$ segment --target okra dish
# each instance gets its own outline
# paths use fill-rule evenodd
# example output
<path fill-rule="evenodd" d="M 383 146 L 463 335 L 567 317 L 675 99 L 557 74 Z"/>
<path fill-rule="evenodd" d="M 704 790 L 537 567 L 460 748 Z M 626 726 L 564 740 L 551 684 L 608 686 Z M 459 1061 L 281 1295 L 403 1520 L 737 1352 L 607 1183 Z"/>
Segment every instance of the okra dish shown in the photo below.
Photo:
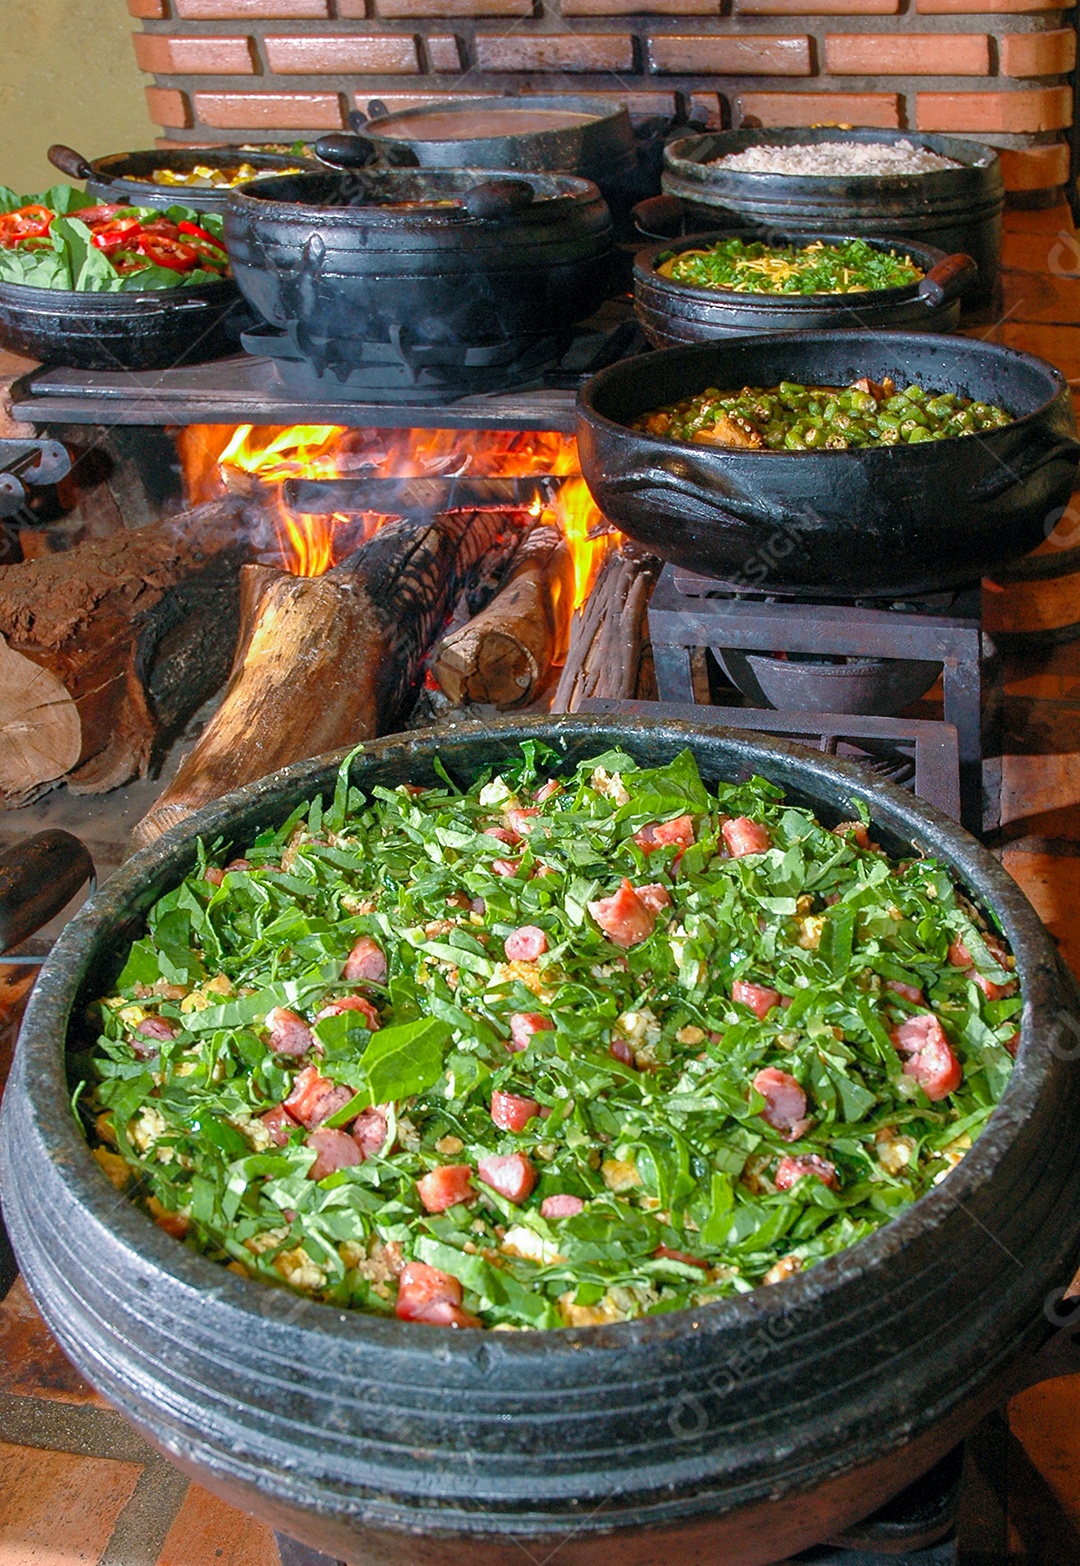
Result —
<path fill-rule="evenodd" d="M 838 245 L 817 241 L 804 246 L 771 246 L 732 237 L 704 248 L 688 250 L 659 258 L 655 271 L 670 280 L 710 290 L 795 295 L 825 295 L 881 290 L 906 286 L 921 280 L 925 273 L 907 256 L 875 248 L 863 239 L 849 239 Z"/>
<path fill-rule="evenodd" d="M 654 436 L 720 447 L 777 451 L 832 450 L 919 443 L 979 433 L 1013 423 L 1013 416 L 998 406 L 950 392 L 934 392 L 911 383 L 900 391 L 888 377 L 879 384 L 864 376 L 846 387 L 808 386 L 788 381 L 771 388 L 748 387 L 726 393 L 713 386 L 697 395 L 635 418 L 630 427 Z"/>
<path fill-rule="evenodd" d="M 560 780 L 554 753 L 526 744 L 516 758 L 461 790 L 441 768 L 436 786 L 353 787 L 345 762 L 332 799 L 316 798 L 236 855 L 222 843 L 200 845 L 197 867 L 155 906 L 100 1014 L 100 1037 L 80 1054 L 74 1103 L 103 1171 L 172 1237 L 241 1275 L 340 1306 L 451 1328 L 535 1329 L 607 1323 L 699 1305 L 790 1277 L 875 1232 L 942 1180 L 971 1146 L 1007 1085 L 1018 1040 L 1021 997 L 1007 945 L 933 858 L 890 858 L 861 817 L 828 827 L 765 779 L 705 786 L 690 750 L 663 767 L 641 767 L 619 750 L 597 755 Z"/>

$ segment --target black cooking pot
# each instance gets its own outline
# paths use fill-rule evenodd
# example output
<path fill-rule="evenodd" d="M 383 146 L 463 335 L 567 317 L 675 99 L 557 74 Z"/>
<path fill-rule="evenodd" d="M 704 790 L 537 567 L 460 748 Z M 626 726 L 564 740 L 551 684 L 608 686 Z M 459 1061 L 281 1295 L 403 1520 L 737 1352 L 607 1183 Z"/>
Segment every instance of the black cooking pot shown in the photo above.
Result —
<path fill-rule="evenodd" d="M 88 194 L 98 200 L 165 209 L 178 203 L 201 212 L 225 213 L 229 189 L 166 185 L 153 181 L 153 171 L 167 169 L 187 173 L 200 166 L 223 169 L 249 163 L 260 175 L 306 165 L 314 166 L 311 156 L 254 151 L 236 146 L 191 149 L 181 147 L 114 154 L 90 161 L 73 149 L 57 143 L 47 151 L 50 163 L 71 179 L 85 181 Z"/>
<path fill-rule="evenodd" d="M 704 248 L 730 238 L 749 238 L 745 231 L 700 234 L 652 246 L 638 253 L 634 265 L 635 311 L 650 342 L 661 348 L 713 341 L 719 338 L 761 332 L 846 329 L 939 332 L 954 330 L 959 322 L 961 296 L 974 284 L 978 268 L 969 256 L 947 256 L 938 249 L 900 239 L 869 239 L 871 249 L 907 255 L 924 274 L 920 281 L 900 286 L 845 295 L 763 294 L 699 287 L 661 275 L 657 267 L 677 253 Z M 853 235 L 781 234 L 774 230 L 762 238 L 770 245 L 844 244 Z"/>
<path fill-rule="evenodd" d="M 239 352 L 242 332 L 252 324 L 252 317 L 233 280 L 222 280 L 207 284 L 134 292 L 102 292 L 50 289 L 0 282 L 0 345 L 41 362 L 89 370 L 152 370 L 205 362 Z"/>
<path fill-rule="evenodd" d="M 841 332 L 733 338 L 626 359 L 591 378 L 579 392 L 576 421 L 581 470 L 601 511 L 632 537 L 677 565 L 745 585 L 800 595 L 895 596 L 968 583 L 1037 547 L 1072 491 L 1080 451 L 1068 385 L 1056 368 L 1033 356 L 960 336 Z M 977 435 L 891 447 L 793 452 L 723 449 L 664 439 L 629 429 L 631 419 L 714 386 L 727 390 L 782 382 L 845 386 L 861 376 L 979 398 L 1016 414 L 1015 423 Z"/>
<path fill-rule="evenodd" d="M 874 129 L 846 131 L 825 127 L 812 129 L 738 130 L 681 138 L 665 147 L 662 190 L 685 201 L 693 228 L 730 228 L 743 226 L 806 233 L 843 233 L 865 236 L 899 236 L 953 253 L 965 253 L 975 258 L 980 274 L 972 297 L 984 301 L 992 296 L 999 273 L 1004 186 L 997 153 L 987 145 L 954 137 Z M 915 175 L 818 177 L 752 173 L 726 169 L 715 160 L 753 146 L 799 146 L 819 142 L 894 143 L 903 140 L 934 151 L 958 164 L 957 168 Z"/>
<path fill-rule="evenodd" d="M 107 992 L 152 903 L 193 867 L 199 836 L 242 845 L 315 792 L 332 790 L 339 757 L 302 762 L 207 808 L 125 864 L 63 934 L 31 998 L 0 1125 L 0 1181 L 13 1242 L 29 1288 L 66 1352 L 92 1383 L 190 1476 L 280 1530 L 336 1557 L 370 1566 L 507 1566 L 520 1552 L 572 1566 L 759 1566 L 791 1555 L 867 1514 L 939 1459 L 986 1409 L 1040 1371 L 1018 1363 L 1051 1333 L 1043 1314 L 1048 1291 L 1070 1279 L 1080 1246 L 1080 1079 L 1070 1030 L 1080 997 L 1028 902 L 997 861 L 956 825 L 914 798 L 844 763 L 783 743 L 686 723 L 562 716 L 399 736 L 371 743 L 351 768 L 356 785 L 435 782 L 435 755 L 463 782 L 531 737 L 555 745 L 567 767 L 616 743 L 655 765 L 690 743 L 707 778 L 737 779 L 760 772 L 833 823 L 868 805 L 874 836 L 893 852 L 940 855 L 977 903 L 996 915 L 1015 954 L 1024 996 L 1021 1045 L 1010 1087 L 973 1149 L 933 1192 L 875 1235 L 781 1284 L 705 1307 L 603 1327 L 515 1333 L 452 1332 L 330 1308 L 234 1275 L 171 1239 L 110 1187 L 72 1116 L 64 1048 L 83 1038 L 85 1003 Z"/>
<path fill-rule="evenodd" d="M 380 168 L 264 179 L 232 193 L 224 232 L 237 283 L 273 331 L 250 340 L 252 350 L 276 355 L 284 379 L 296 362 L 325 382 L 330 393 L 359 383 L 360 390 L 397 388 L 411 398 L 431 401 L 518 384 L 535 376 L 537 363 L 557 356 L 557 345 L 573 322 L 589 314 L 605 297 L 611 266 L 612 230 L 609 212 L 594 184 L 568 176 L 537 174 L 526 181 L 478 170 Z"/>

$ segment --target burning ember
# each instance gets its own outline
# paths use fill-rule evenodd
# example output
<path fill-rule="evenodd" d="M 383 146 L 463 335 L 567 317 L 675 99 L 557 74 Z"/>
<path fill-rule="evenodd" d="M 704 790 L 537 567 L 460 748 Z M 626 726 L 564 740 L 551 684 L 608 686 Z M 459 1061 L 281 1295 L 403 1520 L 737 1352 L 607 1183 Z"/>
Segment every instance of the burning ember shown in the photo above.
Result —
<path fill-rule="evenodd" d="M 296 576 L 319 576 L 357 549 L 399 512 L 364 511 L 321 514 L 293 510 L 285 502 L 283 487 L 288 480 L 381 479 L 421 480 L 565 478 L 545 499 L 535 495 L 523 506 L 538 524 L 559 527 L 565 535 L 574 565 L 574 607 L 584 602 L 606 554 L 619 537 L 608 529 L 580 476 L 575 438 L 554 432 L 524 432 L 429 430 L 360 430 L 327 425 L 208 427 L 188 426 L 177 435 L 189 504 L 198 504 L 224 492 L 255 485 L 272 505 L 275 562 Z M 452 485 L 447 509 L 478 509 L 475 498 L 454 504 Z M 494 507 L 522 510 L 521 506 L 492 501 Z"/>

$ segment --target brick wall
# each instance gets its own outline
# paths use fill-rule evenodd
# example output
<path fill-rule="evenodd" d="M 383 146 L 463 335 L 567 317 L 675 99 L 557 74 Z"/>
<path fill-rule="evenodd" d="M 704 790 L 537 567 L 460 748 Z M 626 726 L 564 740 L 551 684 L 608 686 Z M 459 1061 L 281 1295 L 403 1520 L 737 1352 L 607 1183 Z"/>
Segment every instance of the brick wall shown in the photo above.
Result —
<path fill-rule="evenodd" d="M 151 116 L 171 141 L 288 139 L 342 127 L 348 111 L 378 97 L 394 110 L 452 95 L 530 91 L 603 93 L 628 101 L 634 113 L 671 113 L 680 94 L 718 126 L 794 126 L 835 123 L 970 134 L 1002 149 L 1007 184 L 1014 190 L 1040 190 L 1064 182 L 1069 168 L 1063 133 L 1073 120 L 1071 77 L 1076 55 L 1075 0 L 498 0 L 126 0 L 144 28 L 134 36 L 138 63 L 157 83 L 147 91 Z"/>

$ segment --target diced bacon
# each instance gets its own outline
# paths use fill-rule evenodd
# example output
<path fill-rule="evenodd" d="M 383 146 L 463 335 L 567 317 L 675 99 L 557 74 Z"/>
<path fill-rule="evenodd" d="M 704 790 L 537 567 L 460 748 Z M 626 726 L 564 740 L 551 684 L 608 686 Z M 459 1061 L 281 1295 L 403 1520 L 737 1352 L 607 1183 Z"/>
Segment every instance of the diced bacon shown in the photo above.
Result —
<path fill-rule="evenodd" d="M 190 1230 L 190 1218 L 185 1214 L 160 1208 L 152 1214 L 154 1221 L 164 1232 L 177 1239 L 183 1239 Z"/>
<path fill-rule="evenodd" d="M 732 986 L 732 998 L 735 1002 L 746 1006 L 760 1019 L 764 1019 L 770 1011 L 780 1003 L 781 997 L 779 992 L 773 988 L 742 980 L 735 980 Z"/>
<path fill-rule="evenodd" d="M 486 911 L 486 900 L 480 896 L 472 899 L 469 905 L 471 911 L 481 916 L 485 915 Z"/>
<path fill-rule="evenodd" d="M 635 1066 L 635 1061 L 633 1051 L 628 1041 L 621 1038 L 614 1038 L 609 1045 L 609 1052 L 611 1056 L 628 1066 Z"/>
<path fill-rule="evenodd" d="M 445 897 L 447 907 L 468 910 L 470 906 L 470 898 L 463 892 L 455 892 Z"/>
<path fill-rule="evenodd" d="M 983 993 L 988 1000 L 995 1001 L 1010 997 L 1015 994 L 1018 987 L 1018 981 L 1011 980 L 1004 984 L 1000 984 L 986 977 L 978 971 L 974 971 L 971 976 L 975 984 Z"/>
<path fill-rule="evenodd" d="M 274 1053 L 299 1057 L 307 1053 L 314 1045 L 314 1037 L 308 1026 L 298 1014 L 288 1008 L 275 1007 L 266 1015 L 265 1024 L 269 1033 L 268 1046 Z"/>
<path fill-rule="evenodd" d="M 670 894 L 664 886 L 656 883 L 652 883 L 634 888 L 635 893 L 640 902 L 654 914 L 658 914 L 662 909 L 671 906 L 672 900 Z"/>
<path fill-rule="evenodd" d="M 1021 1037 L 1021 1033 L 1018 1028 L 1010 1037 L 1005 1040 L 1003 1046 L 1012 1058 L 1015 1058 L 1020 1044 Z"/>
<path fill-rule="evenodd" d="M 707 1270 L 709 1265 L 706 1261 L 679 1250 L 660 1243 L 651 1254 L 654 1259 L 664 1258 Z"/>
<path fill-rule="evenodd" d="M 633 841 L 647 854 L 662 848 L 674 845 L 683 851 L 694 843 L 694 821 L 692 815 L 686 814 L 672 820 L 660 823 L 648 823 L 635 833 Z"/>
<path fill-rule="evenodd" d="M 179 1030 L 176 1024 L 162 1017 L 156 1016 L 147 1016 L 137 1025 L 135 1032 L 142 1037 L 149 1040 L 165 1041 L 174 1038 Z"/>
<path fill-rule="evenodd" d="M 806 1154 L 795 1157 L 788 1155 L 780 1160 L 774 1179 L 777 1190 L 788 1191 L 804 1176 L 814 1177 L 829 1188 L 835 1190 L 840 1189 L 835 1165 L 815 1154 Z"/>
<path fill-rule="evenodd" d="M 366 1160 L 380 1153 L 386 1141 L 388 1126 L 387 1116 L 381 1108 L 373 1107 L 362 1112 L 350 1128 L 351 1134 L 360 1150 L 363 1159 Z"/>
<path fill-rule="evenodd" d="M 539 927 L 532 925 L 526 925 L 518 928 L 506 937 L 504 944 L 505 955 L 508 961 L 535 961 L 548 950 L 547 934 Z"/>
<path fill-rule="evenodd" d="M 234 873 L 242 873 L 249 872 L 253 867 L 251 862 L 243 858 L 236 858 L 225 865 L 225 874 Z"/>
<path fill-rule="evenodd" d="M 223 883 L 225 876 L 225 871 L 218 867 L 212 866 L 208 866 L 204 872 L 204 879 L 209 883 L 215 886 L 219 886 Z"/>
<path fill-rule="evenodd" d="M 512 1203 L 519 1204 L 528 1198 L 537 1183 L 538 1174 L 532 1162 L 523 1154 L 516 1153 L 509 1155 L 490 1155 L 478 1160 L 477 1173 L 482 1181 Z"/>
<path fill-rule="evenodd" d="M 555 876 L 561 873 L 556 868 L 543 862 L 539 862 L 536 866 L 535 875 L 540 878 L 551 876 Z"/>
<path fill-rule="evenodd" d="M 362 1013 L 367 1025 L 372 1031 L 379 1030 L 381 1023 L 378 1012 L 372 1003 L 364 997 L 352 995 L 331 999 L 316 1015 L 316 1021 L 351 1011 Z"/>
<path fill-rule="evenodd" d="M 513 847 L 520 843 L 521 837 L 520 832 L 504 827 L 489 827 L 484 829 L 486 834 L 507 845 Z"/>
<path fill-rule="evenodd" d="M 417 1182 L 417 1188 L 422 1204 L 428 1212 L 440 1212 L 476 1197 L 476 1192 L 471 1183 L 472 1167 L 466 1164 L 439 1166 L 431 1170 Z"/>
<path fill-rule="evenodd" d="M 958 938 L 949 945 L 947 954 L 949 963 L 958 968 L 964 969 L 973 967 L 973 960 L 964 942 Z"/>
<path fill-rule="evenodd" d="M 722 826 L 722 833 L 731 857 L 735 857 L 763 853 L 771 847 L 771 836 L 764 826 L 748 817 L 738 817 L 725 820 Z"/>
<path fill-rule="evenodd" d="M 529 806 L 509 808 L 505 813 L 505 819 L 510 829 L 521 836 L 526 836 L 532 830 L 534 823 L 532 819 L 540 814 L 539 807 Z"/>
<path fill-rule="evenodd" d="M 362 1162 L 362 1155 L 354 1140 L 344 1131 L 326 1128 L 313 1130 L 306 1139 L 306 1145 L 315 1149 L 317 1158 L 308 1171 L 308 1179 L 320 1180 L 341 1169 L 358 1165 Z"/>
<path fill-rule="evenodd" d="M 766 1067 L 755 1075 L 752 1086 L 767 1101 L 760 1115 L 769 1125 L 783 1134 L 786 1140 L 794 1141 L 808 1129 L 810 1121 L 806 1118 L 807 1104 L 806 1095 L 797 1080 L 786 1072 L 774 1067 Z"/>
<path fill-rule="evenodd" d="M 538 1032 L 552 1030 L 555 1026 L 545 1015 L 534 1013 L 513 1013 L 509 1020 L 511 1035 L 507 1048 L 512 1052 L 522 1052 L 526 1050 L 533 1035 Z"/>
<path fill-rule="evenodd" d="M 836 835 L 843 837 L 850 837 L 858 847 L 864 850 L 869 850 L 871 843 L 867 826 L 861 821 L 849 821 L 838 824 L 833 830 Z"/>
<path fill-rule="evenodd" d="M 923 990 L 919 987 L 901 981 L 887 980 L 885 987 L 905 999 L 916 1005 L 925 1005 L 926 1001 Z"/>
<path fill-rule="evenodd" d="M 538 803 L 542 804 L 561 792 L 562 786 L 558 780 L 549 779 L 537 789 L 534 796 Z"/>
<path fill-rule="evenodd" d="M 921 1086 L 929 1099 L 937 1102 L 956 1090 L 962 1082 L 962 1068 L 949 1043 L 939 1020 L 934 1014 L 927 1012 L 908 1019 L 892 1032 L 891 1037 L 897 1050 L 908 1057 L 902 1070 Z"/>
<path fill-rule="evenodd" d="M 532 1118 L 538 1115 L 540 1107 L 539 1102 L 533 1099 L 495 1090 L 492 1094 L 490 1114 L 494 1124 L 502 1130 L 517 1132 L 522 1131 Z"/>
<path fill-rule="evenodd" d="M 276 1146 L 287 1145 L 291 1132 L 299 1128 L 299 1122 L 285 1109 L 284 1105 L 277 1105 L 259 1117 L 269 1134 L 272 1143 Z"/>
<path fill-rule="evenodd" d="M 948 947 L 948 959 L 951 965 L 966 970 L 969 976 L 980 989 L 988 1000 L 994 1001 L 1006 998 L 1015 993 L 1018 986 L 1016 980 L 1011 980 L 1002 985 L 984 976 L 975 969 L 973 960 L 964 942 L 958 939 Z M 988 939 L 986 944 L 995 960 L 1001 964 L 1006 955 L 1003 949 L 997 944 Z"/>
<path fill-rule="evenodd" d="M 347 983 L 366 981 L 382 985 L 386 981 L 388 969 L 386 956 L 377 942 L 371 936 L 365 935 L 359 938 L 352 948 L 346 961 L 343 976 Z"/>
<path fill-rule="evenodd" d="M 655 925 L 656 913 L 643 902 L 628 879 L 624 877 L 620 888 L 610 896 L 587 903 L 588 910 L 596 922 L 613 943 L 626 950 L 651 936 Z"/>
<path fill-rule="evenodd" d="M 492 861 L 491 866 L 492 873 L 498 877 L 507 878 L 515 877 L 518 873 L 519 861 L 500 858 Z"/>
<path fill-rule="evenodd" d="M 479 1328 L 482 1322 L 462 1308 L 462 1286 L 455 1277 L 418 1261 L 409 1261 L 399 1274 L 395 1313 L 401 1320 L 457 1328 Z"/>
<path fill-rule="evenodd" d="M 425 786 L 415 784 L 402 784 L 400 786 L 405 793 L 413 797 L 418 797 L 426 792 Z"/>
<path fill-rule="evenodd" d="M 545 1198 L 542 1202 L 540 1208 L 541 1216 L 547 1219 L 558 1219 L 576 1216 L 583 1211 L 585 1205 L 583 1199 L 570 1193 L 556 1193 Z"/>
<path fill-rule="evenodd" d="M 313 1129 L 335 1114 L 347 1104 L 354 1095 L 349 1086 L 339 1085 L 321 1075 L 315 1066 L 307 1066 L 297 1075 L 290 1093 L 284 1101 L 284 1108 L 296 1119 L 309 1129 Z"/>

